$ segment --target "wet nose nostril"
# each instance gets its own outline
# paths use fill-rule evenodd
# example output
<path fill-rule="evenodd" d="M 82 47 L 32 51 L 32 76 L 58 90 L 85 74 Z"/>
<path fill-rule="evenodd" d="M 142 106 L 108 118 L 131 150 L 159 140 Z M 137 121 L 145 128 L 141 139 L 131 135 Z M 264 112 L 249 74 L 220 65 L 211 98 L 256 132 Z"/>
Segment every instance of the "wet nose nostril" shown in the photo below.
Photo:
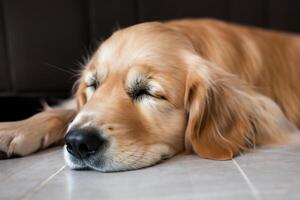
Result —
<path fill-rule="evenodd" d="M 84 144 L 80 144 L 78 149 L 80 154 L 82 157 L 86 157 L 89 153 L 88 147 Z"/>
<path fill-rule="evenodd" d="M 70 143 L 66 143 L 66 148 L 69 153 L 74 154 L 72 145 Z"/>
<path fill-rule="evenodd" d="M 86 145 L 84 144 L 80 144 L 79 147 L 79 151 L 82 152 L 88 152 L 88 149 Z"/>
<path fill-rule="evenodd" d="M 66 143 L 67 149 L 71 151 L 72 149 L 72 145 L 70 143 Z"/>
<path fill-rule="evenodd" d="M 98 152 L 98 150 L 103 148 L 106 144 L 106 140 L 101 137 L 99 132 L 95 129 L 88 128 L 90 129 L 84 128 L 86 129 L 81 129 L 73 130 L 67 133 L 65 137 L 66 148 L 69 153 L 78 158 L 85 158 Z"/>
<path fill-rule="evenodd" d="M 87 156 L 95 154 L 98 148 L 88 148 L 90 147 L 85 144 L 80 144 L 78 150 L 81 156 L 83 157 L 87 157 Z"/>

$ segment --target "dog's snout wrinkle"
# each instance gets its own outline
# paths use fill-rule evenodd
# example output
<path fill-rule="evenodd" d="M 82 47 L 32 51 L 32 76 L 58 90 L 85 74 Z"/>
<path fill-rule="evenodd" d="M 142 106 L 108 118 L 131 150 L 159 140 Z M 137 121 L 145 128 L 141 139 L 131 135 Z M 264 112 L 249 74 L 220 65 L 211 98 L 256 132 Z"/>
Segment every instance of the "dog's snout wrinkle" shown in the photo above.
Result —
<path fill-rule="evenodd" d="M 66 134 L 65 138 L 65 142 L 67 147 L 67 151 L 71 154 L 77 158 L 79 158 L 83 159 L 95 154 L 103 149 L 107 143 L 107 142 L 101 135 L 100 131 L 90 128 L 84 128 L 82 129 L 77 129 L 71 130 Z"/>

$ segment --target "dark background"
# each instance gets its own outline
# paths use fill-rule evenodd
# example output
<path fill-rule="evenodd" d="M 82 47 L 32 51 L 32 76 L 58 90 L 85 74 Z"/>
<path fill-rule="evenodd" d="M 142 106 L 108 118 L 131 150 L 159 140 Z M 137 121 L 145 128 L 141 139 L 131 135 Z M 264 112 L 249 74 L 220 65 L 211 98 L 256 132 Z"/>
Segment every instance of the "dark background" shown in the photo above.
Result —
<path fill-rule="evenodd" d="M 124 27 L 141 22 L 157 20 L 164 20 L 177 18 L 200 17 L 210 17 L 273 29 L 295 32 L 300 32 L 300 0 L 294 0 L 106 0 L 0 0 L 0 121 L 14 120 L 21 119 L 41 110 L 40 101 L 46 99 L 51 102 L 57 98 L 63 98 L 70 95 L 72 85 L 78 75 L 80 67 L 79 63 L 83 62 L 83 58 L 91 54 L 99 42 L 108 37 L 116 27 Z M 56 69 L 61 68 L 66 71 Z"/>

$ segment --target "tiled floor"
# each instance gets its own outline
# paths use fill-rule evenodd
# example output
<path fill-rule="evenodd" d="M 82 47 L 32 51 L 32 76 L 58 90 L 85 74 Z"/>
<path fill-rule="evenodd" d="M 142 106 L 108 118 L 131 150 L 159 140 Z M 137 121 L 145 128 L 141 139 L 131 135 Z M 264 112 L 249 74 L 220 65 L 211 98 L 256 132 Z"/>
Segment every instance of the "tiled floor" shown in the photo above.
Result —
<path fill-rule="evenodd" d="M 214 161 L 202 159 L 192 155 L 179 156 L 153 167 L 134 171 L 114 173 L 101 173 L 93 171 L 73 171 L 64 166 L 61 148 L 55 148 L 24 158 L 0 161 L 0 200 L 22 199 L 61 200 L 91 199 L 112 200 L 151 200 L 213 200 L 217 199 L 240 200 L 259 200 L 263 199 L 278 200 L 300 200 L 300 136 L 297 141 L 285 147 L 270 148 L 260 149 L 253 153 L 248 153 L 238 157 L 231 161 Z"/>

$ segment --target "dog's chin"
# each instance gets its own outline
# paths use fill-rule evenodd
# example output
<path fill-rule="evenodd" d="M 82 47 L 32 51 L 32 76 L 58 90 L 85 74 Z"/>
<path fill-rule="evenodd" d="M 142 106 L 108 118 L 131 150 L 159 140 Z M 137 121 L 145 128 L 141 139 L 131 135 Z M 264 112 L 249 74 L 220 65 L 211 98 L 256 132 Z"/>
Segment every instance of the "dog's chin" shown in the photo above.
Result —
<path fill-rule="evenodd" d="M 116 172 L 133 170 L 145 167 L 148 167 L 146 166 L 139 166 L 135 165 L 130 167 L 124 163 L 119 161 L 115 161 L 111 159 L 106 158 L 106 156 L 101 154 L 95 155 L 85 159 L 79 159 L 75 157 L 66 150 L 66 147 L 64 147 L 64 158 L 66 163 L 68 167 L 74 170 L 83 170 L 90 169 L 95 170 L 101 172 Z M 151 165 L 150 163 L 149 166 Z"/>
<path fill-rule="evenodd" d="M 92 169 L 101 172 L 114 172 L 127 171 L 134 170 L 147 167 L 152 166 L 156 164 L 161 161 L 173 156 L 174 155 L 168 155 L 167 157 L 165 153 L 163 157 L 160 153 L 155 156 L 152 155 L 151 159 L 139 158 L 141 159 L 134 160 L 134 162 L 130 162 L 130 161 L 125 159 L 115 160 L 112 156 L 108 156 L 102 153 L 99 153 L 95 155 L 89 157 L 85 159 L 79 159 L 75 157 L 67 151 L 66 146 L 64 148 L 64 158 L 66 163 L 71 169 L 78 170 Z"/>
<path fill-rule="evenodd" d="M 84 162 L 83 160 L 79 159 L 78 159 L 72 155 L 67 151 L 66 146 L 64 146 L 63 150 L 64 158 L 66 165 L 70 168 L 75 170 L 79 170 L 88 169 L 88 167 Z"/>

